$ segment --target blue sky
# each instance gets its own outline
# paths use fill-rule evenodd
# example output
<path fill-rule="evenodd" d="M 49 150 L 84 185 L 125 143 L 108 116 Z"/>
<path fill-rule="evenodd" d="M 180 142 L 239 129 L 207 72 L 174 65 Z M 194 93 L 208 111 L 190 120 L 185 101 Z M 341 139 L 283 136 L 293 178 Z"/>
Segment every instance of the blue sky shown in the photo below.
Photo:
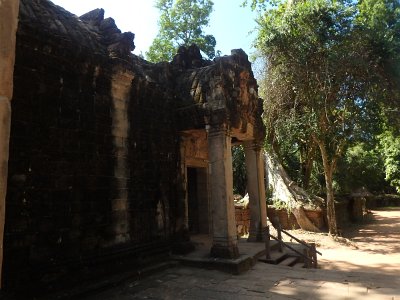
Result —
<path fill-rule="evenodd" d="M 106 16 L 114 18 L 118 27 L 123 31 L 130 31 L 135 33 L 135 42 L 136 48 L 134 51 L 135 54 L 145 53 L 149 47 L 157 33 L 158 29 L 157 21 L 159 16 L 158 10 L 154 8 L 154 1 L 150 0 L 50 0 L 54 3 L 79 16 L 96 8 L 104 8 Z M 242 0 L 214 0 L 214 10 L 211 16 L 210 26 L 204 30 L 209 34 L 213 34 L 217 42 L 216 50 L 221 50 L 223 55 L 230 54 L 230 49 L 241 48 L 246 51 L 250 55 L 255 50 L 251 47 L 255 34 L 249 35 L 256 25 L 255 21 L 256 13 L 252 12 L 249 7 L 245 8 L 240 7 Z"/>

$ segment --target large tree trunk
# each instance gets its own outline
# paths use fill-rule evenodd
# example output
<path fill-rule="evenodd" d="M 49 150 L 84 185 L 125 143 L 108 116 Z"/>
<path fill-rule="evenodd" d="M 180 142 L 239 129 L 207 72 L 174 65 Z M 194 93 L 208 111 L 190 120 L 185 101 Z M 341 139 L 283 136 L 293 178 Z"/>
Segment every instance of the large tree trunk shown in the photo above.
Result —
<path fill-rule="evenodd" d="M 337 230 L 337 226 L 335 210 L 335 205 L 333 185 L 333 173 L 335 169 L 336 161 L 336 156 L 334 156 L 331 162 L 329 162 L 328 155 L 324 143 L 318 143 L 321 153 L 323 163 L 325 178 L 326 189 L 327 201 L 327 214 L 329 233 L 332 235 L 337 235 L 338 231 Z"/>
<path fill-rule="evenodd" d="M 268 184 L 268 188 L 272 191 L 272 195 L 273 199 L 285 202 L 290 210 L 296 218 L 297 222 L 302 229 L 307 231 L 320 232 L 319 228 L 314 225 L 305 214 L 303 207 L 311 202 L 318 205 L 324 201 L 320 198 L 315 196 L 308 195 L 308 193 L 291 180 L 282 166 L 279 162 L 275 154 L 265 152 L 265 160 Z"/>
<path fill-rule="evenodd" d="M 338 231 L 337 230 L 337 226 L 335 208 L 334 202 L 335 203 L 334 197 L 332 180 L 332 176 L 329 176 L 325 175 L 327 194 L 327 214 L 329 233 L 332 235 L 337 235 Z"/>

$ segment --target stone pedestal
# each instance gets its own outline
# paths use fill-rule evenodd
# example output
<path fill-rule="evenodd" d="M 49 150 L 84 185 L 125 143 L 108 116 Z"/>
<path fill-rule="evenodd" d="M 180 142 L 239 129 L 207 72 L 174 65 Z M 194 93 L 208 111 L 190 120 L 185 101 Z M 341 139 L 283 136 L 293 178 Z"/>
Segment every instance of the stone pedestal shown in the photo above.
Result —
<path fill-rule="evenodd" d="M 262 232 L 266 225 L 267 218 L 266 213 L 265 184 L 264 186 L 264 171 L 261 147 L 252 141 L 246 141 L 244 144 L 246 169 L 247 173 L 247 185 L 249 196 L 250 222 L 249 236 L 248 241 L 250 242 L 263 241 L 264 238 Z"/>
<path fill-rule="evenodd" d="M 208 137 L 209 157 L 210 167 L 209 165 L 210 178 L 212 221 L 212 235 L 213 241 L 211 251 L 211 256 L 225 258 L 234 258 L 238 257 L 237 238 L 236 230 L 235 213 L 233 198 L 233 183 L 232 166 L 231 143 L 231 137 L 225 128 L 212 128 L 209 133 Z"/>

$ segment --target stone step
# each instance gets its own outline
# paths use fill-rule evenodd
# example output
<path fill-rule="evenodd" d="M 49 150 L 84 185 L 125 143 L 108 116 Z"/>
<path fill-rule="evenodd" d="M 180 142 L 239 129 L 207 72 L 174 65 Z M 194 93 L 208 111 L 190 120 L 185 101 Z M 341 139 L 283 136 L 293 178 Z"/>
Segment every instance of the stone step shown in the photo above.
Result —
<path fill-rule="evenodd" d="M 285 252 L 280 252 L 276 250 L 273 251 L 271 251 L 270 256 L 269 260 L 268 258 L 267 260 L 265 256 L 260 258 L 259 257 L 259 262 L 260 261 L 271 264 L 278 264 L 287 257 L 287 253 Z"/>
<path fill-rule="evenodd" d="M 280 262 L 279 261 L 279 265 L 288 266 L 292 266 L 296 264 L 299 260 L 299 258 L 294 256 L 291 256 L 286 258 Z"/>
<path fill-rule="evenodd" d="M 269 246 L 270 244 L 270 258 L 266 260 L 265 252 L 258 257 L 258 261 L 271 264 L 282 265 L 294 267 L 299 268 L 306 268 L 310 267 L 304 262 L 305 258 L 299 254 L 304 252 L 305 246 L 297 243 L 291 242 L 285 242 L 285 245 L 288 245 L 298 251 L 299 253 L 290 249 L 290 248 L 284 246 L 282 252 L 279 252 L 279 242 L 271 240 Z"/>
<path fill-rule="evenodd" d="M 295 264 L 294 263 L 293 268 L 306 268 L 306 266 L 304 262 L 299 262 Z"/>

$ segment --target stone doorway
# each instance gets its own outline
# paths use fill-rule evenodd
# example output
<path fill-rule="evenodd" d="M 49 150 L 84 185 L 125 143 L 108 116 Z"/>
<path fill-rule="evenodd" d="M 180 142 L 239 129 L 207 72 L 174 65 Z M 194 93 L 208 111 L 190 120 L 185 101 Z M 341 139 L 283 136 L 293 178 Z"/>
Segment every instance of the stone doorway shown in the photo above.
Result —
<path fill-rule="evenodd" d="M 209 234 L 209 228 L 210 230 L 209 221 L 209 196 L 207 174 L 207 168 L 203 167 L 188 167 L 187 171 L 188 215 L 188 224 L 189 230 L 191 234 Z"/>

